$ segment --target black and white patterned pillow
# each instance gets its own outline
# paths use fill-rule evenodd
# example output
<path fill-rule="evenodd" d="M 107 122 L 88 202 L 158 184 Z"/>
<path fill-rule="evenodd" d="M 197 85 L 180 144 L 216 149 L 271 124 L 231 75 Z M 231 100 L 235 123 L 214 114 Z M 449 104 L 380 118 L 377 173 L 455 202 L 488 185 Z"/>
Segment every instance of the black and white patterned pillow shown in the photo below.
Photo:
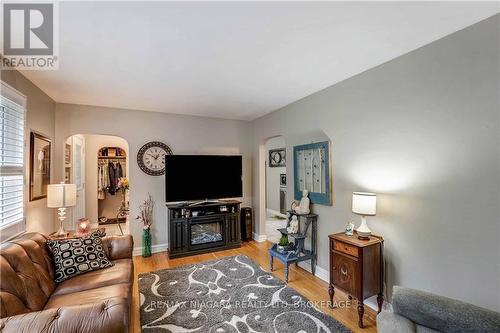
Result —
<path fill-rule="evenodd" d="M 100 232 L 96 231 L 89 235 L 81 238 L 48 240 L 46 243 L 52 253 L 55 267 L 55 282 L 58 283 L 75 276 L 88 272 L 101 269 L 114 265 L 107 257 L 102 246 L 102 241 Z"/>

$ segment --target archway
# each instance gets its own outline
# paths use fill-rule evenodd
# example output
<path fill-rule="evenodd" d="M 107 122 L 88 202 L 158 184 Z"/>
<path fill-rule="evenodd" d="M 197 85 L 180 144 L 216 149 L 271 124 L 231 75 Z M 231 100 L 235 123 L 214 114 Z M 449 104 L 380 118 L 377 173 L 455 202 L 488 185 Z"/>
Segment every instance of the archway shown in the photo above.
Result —
<path fill-rule="evenodd" d="M 117 181 L 119 177 L 128 178 L 130 173 L 129 163 L 130 158 L 128 141 L 118 136 L 95 134 L 76 134 L 68 137 L 65 141 L 63 159 L 63 179 L 69 183 L 75 183 L 77 187 L 77 205 L 71 209 L 66 229 L 73 230 L 77 219 L 84 217 L 89 219 L 93 228 L 105 228 L 107 235 L 129 234 L 129 223 L 127 214 L 117 215 L 122 203 L 128 204 L 129 190 L 123 189 L 122 182 Z"/>
<path fill-rule="evenodd" d="M 256 235 L 255 239 L 258 241 L 268 240 L 274 242 L 278 242 L 280 234 L 276 229 L 286 226 L 286 211 L 289 205 L 288 199 L 287 178 L 287 152 L 285 138 L 281 135 L 276 135 L 264 139 L 259 146 L 258 163 L 258 201 Z"/>
<path fill-rule="evenodd" d="M 286 213 L 288 208 L 287 189 L 286 143 L 283 136 L 277 136 L 267 140 L 265 144 L 265 175 L 266 211 L 265 232 L 267 240 L 277 243 L 281 235 L 277 229 L 286 227 Z"/>

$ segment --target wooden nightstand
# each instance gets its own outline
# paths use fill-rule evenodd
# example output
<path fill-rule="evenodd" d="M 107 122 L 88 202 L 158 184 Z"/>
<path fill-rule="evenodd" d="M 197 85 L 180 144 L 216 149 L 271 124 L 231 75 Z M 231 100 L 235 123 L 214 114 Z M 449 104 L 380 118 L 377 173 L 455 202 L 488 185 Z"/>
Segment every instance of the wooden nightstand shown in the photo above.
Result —
<path fill-rule="evenodd" d="M 356 233 L 352 236 L 348 236 L 343 233 L 329 235 L 330 243 L 330 277 L 329 292 L 331 304 L 333 304 L 333 298 L 336 287 L 347 293 L 351 299 L 353 297 L 358 300 L 358 313 L 359 317 L 358 326 L 363 329 L 364 300 L 377 294 L 378 311 L 381 311 L 384 298 L 383 293 L 383 238 L 379 236 L 371 236 L 369 240 L 359 240 Z"/>

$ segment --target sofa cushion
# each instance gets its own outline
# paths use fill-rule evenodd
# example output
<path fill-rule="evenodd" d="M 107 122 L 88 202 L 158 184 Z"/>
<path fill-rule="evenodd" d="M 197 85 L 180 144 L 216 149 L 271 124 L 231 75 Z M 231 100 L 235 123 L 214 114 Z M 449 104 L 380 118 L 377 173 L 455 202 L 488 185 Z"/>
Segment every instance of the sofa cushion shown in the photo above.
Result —
<path fill-rule="evenodd" d="M 416 328 L 414 323 L 408 319 L 404 317 L 388 311 L 383 311 L 378 314 L 376 318 L 377 326 L 377 332 L 382 333 L 417 333 Z"/>
<path fill-rule="evenodd" d="M 500 313 L 485 309 L 468 303 L 418 290 L 396 286 L 394 286 L 393 293 L 392 304 L 394 312 L 409 319 L 415 323 L 440 332 L 461 332 L 494 333 L 500 332 Z"/>
<path fill-rule="evenodd" d="M 104 251 L 110 260 L 124 259 L 128 259 L 132 258 L 133 244 L 133 237 L 130 235 L 125 235 L 123 236 L 107 236 L 102 238 Z"/>
<path fill-rule="evenodd" d="M 122 259 L 113 261 L 113 266 L 100 270 L 94 271 L 68 279 L 59 284 L 53 294 L 54 296 L 77 292 L 122 283 L 130 283 L 133 279 L 133 266 L 132 259 Z"/>
<path fill-rule="evenodd" d="M 129 332 L 129 305 L 125 300 L 113 298 L 103 302 L 90 304 L 49 309 L 0 319 L 0 332 L 5 333 L 37 333 L 41 332 L 46 333 L 124 333 Z"/>
<path fill-rule="evenodd" d="M 131 293 L 131 285 L 127 283 L 119 284 L 92 289 L 61 295 L 54 295 L 50 297 L 44 309 L 48 309 L 76 305 L 81 305 L 102 302 L 111 298 L 122 299 L 127 302 L 129 302 L 129 297 Z"/>
<path fill-rule="evenodd" d="M 416 325 L 416 333 L 441 333 L 441 332 L 425 326 L 420 325 Z"/>
<path fill-rule="evenodd" d="M 45 246 L 46 237 L 38 233 L 27 233 L 16 239 L 2 244 L 0 250 L 0 316 L 1 318 L 43 309 L 45 304 L 55 288 L 53 266 L 51 257 Z"/>
<path fill-rule="evenodd" d="M 107 257 L 102 245 L 102 239 L 99 232 L 93 232 L 91 235 L 80 238 L 48 240 L 47 245 L 52 252 L 55 268 L 55 282 L 59 283 L 68 279 L 84 273 L 109 267 L 113 265 L 111 261 Z"/>

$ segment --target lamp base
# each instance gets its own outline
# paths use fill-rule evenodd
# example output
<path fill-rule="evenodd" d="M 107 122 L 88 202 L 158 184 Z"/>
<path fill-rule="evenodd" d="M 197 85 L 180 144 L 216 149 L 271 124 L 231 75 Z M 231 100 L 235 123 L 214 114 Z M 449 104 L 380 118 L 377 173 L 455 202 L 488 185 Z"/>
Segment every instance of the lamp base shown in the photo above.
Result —
<path fill-rule="evenodd" d="M 58 212 L 60 224 L 60 226 L 57 232 L 57 236 L 61 237 L 67 235 L 67 233 L 64 229 L 64 223 L 66 212 L 66 208 L 58 208 Z"/>
<path fill-rule="evenodd" d="M 358 234 L 358 239 L 363 240 L 369 240 L 371 235 L 371 231 L 368 227 L 366 221 L 366 216 L 361 216 L 361 220 L 362 220 L 360 227 L 359 226 L 356 230 L 357 236 Z"/>
<path fill-rule="evenodd" d="M 361 240 L 370 240 L 370 236 L 362 236 L 358 234 L 358 239 Z"/>

